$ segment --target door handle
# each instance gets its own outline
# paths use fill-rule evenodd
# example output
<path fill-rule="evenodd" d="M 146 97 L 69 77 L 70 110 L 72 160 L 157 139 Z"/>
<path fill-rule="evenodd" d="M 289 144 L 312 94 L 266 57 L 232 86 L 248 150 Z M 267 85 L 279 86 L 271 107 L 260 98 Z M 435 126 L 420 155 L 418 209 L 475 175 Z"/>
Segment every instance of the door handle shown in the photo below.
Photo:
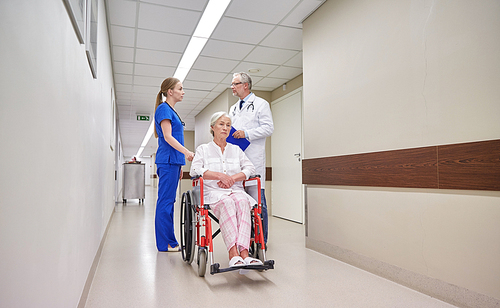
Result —
<path fill-rule="evenodd" d="M 301 161 L 301 154 L 299 153 L 294 154 L 295 157 L 297 157 L 298 161 Z"/>

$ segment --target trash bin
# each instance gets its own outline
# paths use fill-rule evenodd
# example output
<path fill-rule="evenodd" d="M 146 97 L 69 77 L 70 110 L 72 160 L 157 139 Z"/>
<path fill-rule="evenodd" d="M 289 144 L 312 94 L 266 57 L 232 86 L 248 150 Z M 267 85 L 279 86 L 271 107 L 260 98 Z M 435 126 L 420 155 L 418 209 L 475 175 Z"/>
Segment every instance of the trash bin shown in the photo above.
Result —
<path fill-rule="evenodd" d="M 123 202 L 126 203 L 128 199 L 139 199 L 139 203 L 144 202 L 145 194 L 145 163 L 124 163 L 123 184 Z"/>

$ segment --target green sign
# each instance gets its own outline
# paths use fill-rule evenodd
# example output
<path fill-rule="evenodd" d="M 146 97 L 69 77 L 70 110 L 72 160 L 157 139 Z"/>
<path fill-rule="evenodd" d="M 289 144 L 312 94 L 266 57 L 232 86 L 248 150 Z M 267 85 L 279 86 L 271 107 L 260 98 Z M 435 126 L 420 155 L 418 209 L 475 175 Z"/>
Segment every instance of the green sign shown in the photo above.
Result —
<path fill-rule="evenodd" d="M 137 115 L 137 120 L 140 121 L 148 121 L 150 120 L 150 116 L 141 115 Z"/>

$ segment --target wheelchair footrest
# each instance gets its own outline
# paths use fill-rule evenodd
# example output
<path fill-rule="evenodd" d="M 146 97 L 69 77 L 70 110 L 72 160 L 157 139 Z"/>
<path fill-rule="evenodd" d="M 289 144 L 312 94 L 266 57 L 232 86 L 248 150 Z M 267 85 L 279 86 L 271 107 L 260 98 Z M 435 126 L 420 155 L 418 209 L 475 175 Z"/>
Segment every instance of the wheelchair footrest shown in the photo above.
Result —
<path fill-rule="evenodd" d="M 236 267 L 220 268 L 220 264 L 218 263 L 212 264 L 210 268 L 210 274 L 213 275 L 219 273 L 227 272 L 232 271 L 243 269 L 250 270 L 256 270 L 261 271 L 265 270 L 274 269 L 274 260 L 267 260 L 261 265 L 249 265 Z"/>

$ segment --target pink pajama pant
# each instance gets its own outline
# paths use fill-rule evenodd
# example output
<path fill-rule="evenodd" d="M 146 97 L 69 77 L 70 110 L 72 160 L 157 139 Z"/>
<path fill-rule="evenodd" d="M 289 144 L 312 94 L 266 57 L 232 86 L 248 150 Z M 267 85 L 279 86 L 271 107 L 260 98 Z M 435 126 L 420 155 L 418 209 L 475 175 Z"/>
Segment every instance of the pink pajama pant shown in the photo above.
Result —
<path fill-rule="evenodd" d="M 236 244 L 239 252 L 249 248 L 250 241 L 251 225 L 250 204 L 245 193 L 243 192 L 235 192 L 227 196 L 223 196 L 220 201 L 210 206 L 216 216 L 219 220 L 219 224 L 224 242 L 228 251 Z"/>

